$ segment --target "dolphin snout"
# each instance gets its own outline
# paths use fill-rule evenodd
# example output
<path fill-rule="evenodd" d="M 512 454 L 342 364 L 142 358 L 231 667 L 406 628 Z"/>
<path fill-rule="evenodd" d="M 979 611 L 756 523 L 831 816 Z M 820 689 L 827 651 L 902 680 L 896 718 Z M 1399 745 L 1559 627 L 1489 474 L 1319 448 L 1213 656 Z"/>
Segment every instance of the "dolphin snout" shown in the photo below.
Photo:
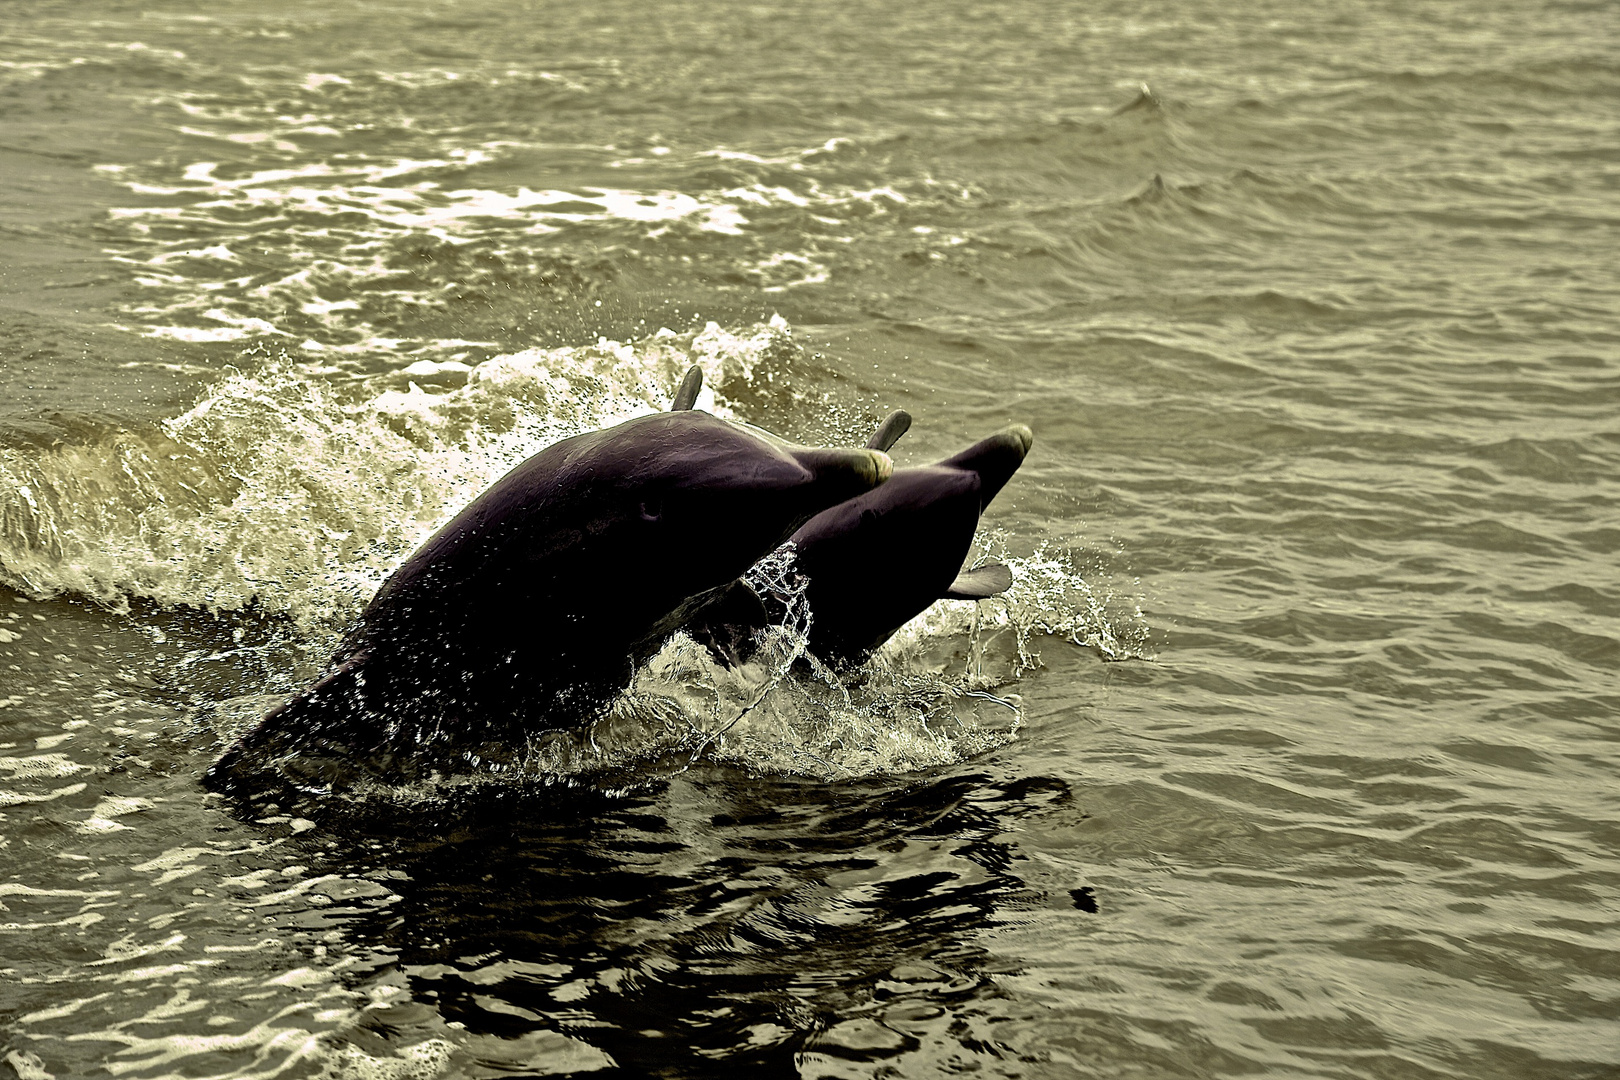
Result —
<path fill-rule="evenodd" d="M 832 505 L 881 485 L 893 475 L 894 465 L 889 455 L 879 450 L 844 448 L 814 448 L 793 446 L 787 448 L 794 458 L 815 477 L 817 489 L 828 499 L 825 505 Z"/>
<path fill-rule="evenodd" d="M 875 466 L 875 484 L 881 484 L 892 477 L 894 469 L 893 461 L 886 452 L 875 450 L 868 451 L 874 460 Z"/>
<path fill-rule="evenodd" d="M 1021 424 L 1014 424 L 1004 429 L 999 433 L 1002 437 L 1017 441 L 1020 448 L 1020 456 L 1026 456 L 1033 444 L 1033 433 L 1027 425 Z"/>
<path fill-rule="evenodd" d="M 1009 426 L 940 463 L 941 466 L 972 470 L 980 476 L 982 498 L 986 504 L 1020 467 L 1033 444 L 1033 433 L 1027 425 L 1015 424 Z"/>
<path fill-rule="evenodd" d="M 894 470 L 893 461 L 887 453 L 877 450 L 864 449 L 837 451 L 841 460 L 848 468 L 852 469 L 862 485 L 868 490 L 882 484 L 892 477 Z"/>
<path fill-rule="evenodd" d="M 976 460 L 982 464 L 998 460 L 1014 469 L 1024 460 L 1033 445 L 1033 433 L 1026 424 L 1013 424 L 1004 428 L 958 456 L 958 460 Z"/>

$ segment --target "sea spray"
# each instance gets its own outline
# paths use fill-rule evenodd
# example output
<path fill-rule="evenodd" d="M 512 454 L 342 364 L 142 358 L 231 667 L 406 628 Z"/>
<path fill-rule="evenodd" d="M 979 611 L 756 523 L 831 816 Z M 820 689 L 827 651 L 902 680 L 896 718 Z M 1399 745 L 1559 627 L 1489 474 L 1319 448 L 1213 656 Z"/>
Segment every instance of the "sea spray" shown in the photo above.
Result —
<path fill-rule="evenodd" d="M 137 599 L 218 612 L 254 609 L 290 619 L 299 634 L 335 639 L 391 570 L 465 502 L 527 456 L 562 438 L 667 407 L 671 390 L 688 364 L 700 364 L 711 388 L 746 387 L 763 367 L 786 358 L 787 326 L 779 319 L 739 334 L 711 324 L 696 333 L 661 331 L 644 342 L 526 350 L 473 365 L 421 362 L 355 382 L 315 376 L 283 354 L 227 373 L 181 415 L 144 427 L 87 426 L 83 438 L 49 447 L 0 448 L 0 583 L 33 597 L 79 595 L 119 611 Z M 721 416 L 731 412 L 712 389 L 702 403 Z"/>

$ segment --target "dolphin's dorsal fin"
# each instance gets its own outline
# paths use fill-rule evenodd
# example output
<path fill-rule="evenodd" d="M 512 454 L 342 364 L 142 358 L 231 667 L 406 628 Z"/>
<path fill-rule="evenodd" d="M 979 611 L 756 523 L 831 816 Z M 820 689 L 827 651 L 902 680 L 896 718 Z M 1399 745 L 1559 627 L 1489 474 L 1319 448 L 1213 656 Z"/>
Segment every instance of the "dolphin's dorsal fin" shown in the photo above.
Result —
<path fill-rule="evenodd" d="M 674 396 L 670 411 L 687 411 L 693 409 L 697 397 L 702 388 L 703 374 L 701 367 L 693 365 L 685 374 Z"/>
<path fill-rule="evenodd" d="M 910 415 L 902 410 L 896 410 L 887 417 L 873 434 L 867 445 L 867 449 L 887 452 L 909 428 L 912 421 Z"/>
<path fill-rule="evenodd" d="M 943 595 L 946 599 L 977 600 L 992 597 L 1004 592 L 1013 584 L 1013 575 L 1009 568 L 1002 564 L 991 562 L 971 570 L 964 571 L 958 575 Z"/>

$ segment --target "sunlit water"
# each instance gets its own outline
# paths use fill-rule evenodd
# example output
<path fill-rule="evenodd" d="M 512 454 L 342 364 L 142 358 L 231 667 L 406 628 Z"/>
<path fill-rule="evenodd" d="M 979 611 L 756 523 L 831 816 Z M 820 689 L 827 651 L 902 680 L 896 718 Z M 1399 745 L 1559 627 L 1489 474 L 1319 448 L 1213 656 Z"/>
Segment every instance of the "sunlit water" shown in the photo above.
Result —
<path fill-rule="evenodd" d="M 431 1078 L 505 1075 L 1594 1078 L 1620 1071 L 1620 103 L 1620 23 L 1605 3 L 794 5 L 175 3 L 77 5 L 11 0 L 0 21 L 0 1059 L 16 1076 Z M 980 548 L 1016 569 L 1006 599 L 930 609 L 852 686 L 791 666 L 793 642 L 735 673 L 676 638 L 602 722 L 477 769 L 251 817 L 203 792 L 198 779 L 226 740 L 312 676 L 379 581 L 481 487 L 551 440 L 659 408 L 692 362 L 708 376 L 701 407 L 805 441 L 861 443 L 889 408 L 914 414 L 897 463 L 934 461 L 1013 421 L 1035 429 L 1034 452 L 988 514 Z"/>

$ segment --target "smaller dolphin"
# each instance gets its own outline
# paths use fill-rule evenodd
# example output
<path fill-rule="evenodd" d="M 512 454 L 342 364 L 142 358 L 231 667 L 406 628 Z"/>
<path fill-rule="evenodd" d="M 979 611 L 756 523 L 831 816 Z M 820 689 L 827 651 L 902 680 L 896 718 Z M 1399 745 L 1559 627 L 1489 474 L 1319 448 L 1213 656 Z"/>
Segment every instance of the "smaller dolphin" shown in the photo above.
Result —
<path fill-rule="evenodd" d="M 982 512 L 1022 463 L 1034 440 L 1029 427 L 1015 424 L 945 460 L 927 466 L 896 469 L 886 484 L 819 513 L 791 536 L 797 571 L 805 577 L 804 599 L 812 616 L 807 649 L 821 660 L 845 668 L 861 664 L 907 622 L 938 599 L 982 599 L 1002 593 L 1012 584 L 1012 572 L 998 562 L 962 571 Z M 722 662 L 739 663 L 751 657 L 757 631 L 781 621 L 786 611 L 780 598 L 760 595 L 740 580 L 684 629 Z M 910 425 L 909 415 L 899 411 L 884 421 L 868 445 L 872 450 L 887 450 Z"/>

